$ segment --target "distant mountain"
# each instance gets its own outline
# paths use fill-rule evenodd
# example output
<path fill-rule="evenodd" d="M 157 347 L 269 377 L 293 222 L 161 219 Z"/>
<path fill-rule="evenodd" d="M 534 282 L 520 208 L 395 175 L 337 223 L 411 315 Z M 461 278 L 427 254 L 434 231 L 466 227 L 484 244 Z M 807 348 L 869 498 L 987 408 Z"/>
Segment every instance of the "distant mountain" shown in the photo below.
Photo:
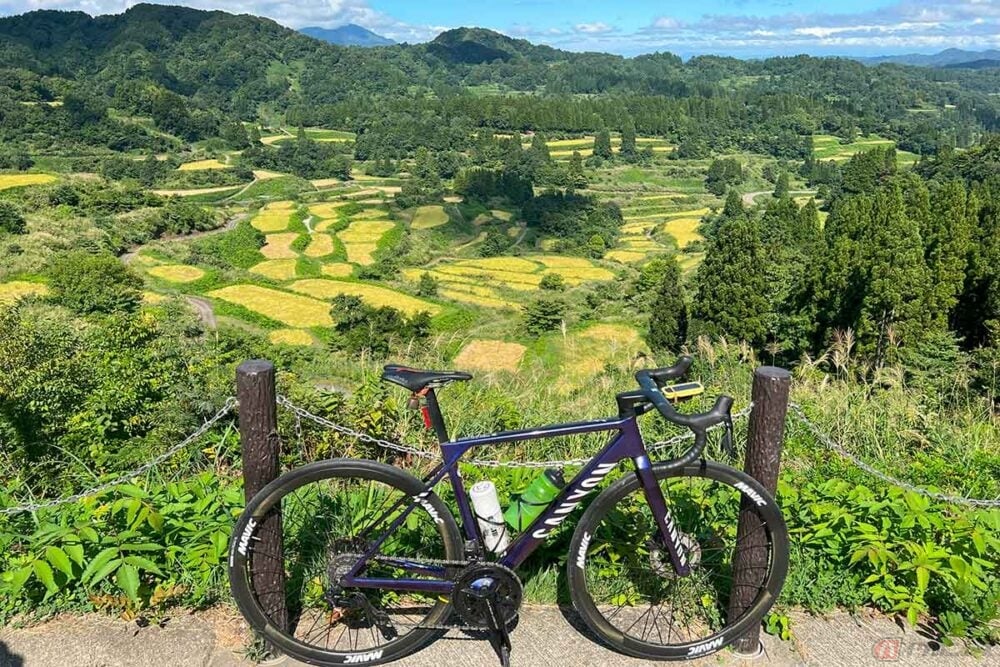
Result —
<path fill-rule="evenodd" d="M 952 64 L 945 66 L 948 68 L 979 69 L 983 69 L 1000 68 L 1000 59 L 981 59 L 965 62 Z"/>
<path fill-rule="evenodd" d="M 980 61 L 991 61 L 1000 60 L 1000 50 L 970 51 L 954 48 L 950 48 L 935 54 L 907 54 L 891 56 L 879 56 L 856 59 L 868 65 L 889 63 L 930 67 L 960 67 L 970 63 L 976 63 Z M 971 67 L 981 68 L 992 66 L 980 64 Z"/>
<path fill-rule="evenodd" d="M 308 27 L 298 30 L 303 34 L 330 43 L 343 46 L 351 46 L 370 47 L 394 45 L 395 41 L 377 34 L 361 26 L 354 24 L 347 24 L 336 28 Z"/>
<path fill-rule="evenodd" d="M 429 52 L 448 62 L 464 64 L 479 64 L 497 61 L 506 61 L 523 58 L 538 61 L 550 60 L 562 53 L 550 47 L 532 44 L 526 40 L 512 38 L 489 29 L 461 27 L 443 32 L 427 45 Z"/>

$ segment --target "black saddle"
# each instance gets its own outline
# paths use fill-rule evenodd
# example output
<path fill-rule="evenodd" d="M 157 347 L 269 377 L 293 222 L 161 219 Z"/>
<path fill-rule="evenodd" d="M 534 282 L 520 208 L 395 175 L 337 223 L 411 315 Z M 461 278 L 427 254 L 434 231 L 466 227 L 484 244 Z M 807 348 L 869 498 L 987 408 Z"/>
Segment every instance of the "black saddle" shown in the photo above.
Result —
<path fill-rule="evenodd" d="M 453 381 L 467 381 L 473 378 L 471 374 L 458 371 L 440 371 L 415 369 L 398 365 L 391 364 L 384 367 L 382 379 L 402 386 L 416 393 L 428 387 L 439 387 Z"/>

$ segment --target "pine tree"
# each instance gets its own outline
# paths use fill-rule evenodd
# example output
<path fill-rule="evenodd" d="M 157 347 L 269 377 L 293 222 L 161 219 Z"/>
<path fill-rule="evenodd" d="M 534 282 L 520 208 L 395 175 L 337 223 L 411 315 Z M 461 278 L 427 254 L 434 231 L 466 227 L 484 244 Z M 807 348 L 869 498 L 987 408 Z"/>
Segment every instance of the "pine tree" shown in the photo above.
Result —
<path fill-rule="evenodd" d="M 724 204 L 722 215 L 728 218 L 733 219 L 744 214 L 744 209 L 741 194 L 734 189 L 730 189 Z"/>
<path fill-rule="evenodd" d="M 619 155 L 627 162 L 632 163 L 638 160 L 638 154 L 636 142 L 636 130 L 635 125 L 632 119 L 629 117 L 623 126 L 621 134 L 621 143 L 619 151 Z"/>
<path fill-rule="evenodd" d="M 588 183 L 587 177 L 584 171 L 583 163 L 581 154 L 577 151 L 573 151 L 572 155 L 569 161 L 568 175 L 569 187 L 573 189 L 581 189 L 586 187 Z"/>
<path fill-rule="evenodd" d="M 776 198 L 781 199 L 789 196 L 789 176 L 787 171 L 782 171 L 778 178 L 773 195 Z"/>
<path fill-rule="evenodd" d="M 688 322 L 687 309 L 681 284 L 681 269 L 676 260 L 671 257 L 665 261 L 663 274 L 651 304 L 646 340 L 654 352 L 661 351 L 676 352 L 683 344 L 686 338 Z"/>
<path fill-rule="evenodd" d="M 939 328 L 945 328 L 964 285 L 969 253 L 972 240 L 972 226 L 967 205 L 966 189 L 961 181 L 953 180 L 942 186 L 934 193 L 927 222 L 922 232 L 930 283 L 926 308 L 933 322 Z"/>
<path fill-rule="evenodd" d="M 871 216 L 867 221 L 862 243 L 865 250 L 861 258 L 859 267 L 866 283 L 856 328 L 859 352 L 873 353 L 876 365 L 891 358 L 892 344 L 918 340 L 924 331 L 928 318 L 924 305 L 929 287 L 927 269 L 923 259 L 924 251 L 917 224 L 907 216 L 900 186 L 895 185 L 877 190 L 872 200 Z"/>
<path fill-rule="evenodd" d="M 766 297 L 766 276 L 765 261 L 758 228 L 745 214 L 731 218 L 725 217 L 711 242 L 697 275 L 697 294 L 692 309 L 692 329 L 695 333 L 729 337 L 746 341 L 759 348 L 766 342 L 771 312 Z"/>
<path fill-rule="evenodd" d="M 610 136 L 610 134 L 607 129 L 601 129 L 595 137 L 593 153 L 595 156 L 604 159 L 613 159 L 613 154 Z"/>

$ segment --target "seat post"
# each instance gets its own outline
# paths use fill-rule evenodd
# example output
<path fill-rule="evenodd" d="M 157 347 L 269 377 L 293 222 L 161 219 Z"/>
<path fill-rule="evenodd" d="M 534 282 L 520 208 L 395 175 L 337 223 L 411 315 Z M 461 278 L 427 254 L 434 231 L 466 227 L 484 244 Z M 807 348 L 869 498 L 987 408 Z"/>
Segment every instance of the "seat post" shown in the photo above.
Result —
<path fill-rule="evenodd" d="M 431 424 L 440 443 L 445 443 L 450 440 L 444 420 L 440 410 L 440 407 L 435 394 L 435 389 L 432 387 L 427 390 L 425 397 L 426 405 Z"/>

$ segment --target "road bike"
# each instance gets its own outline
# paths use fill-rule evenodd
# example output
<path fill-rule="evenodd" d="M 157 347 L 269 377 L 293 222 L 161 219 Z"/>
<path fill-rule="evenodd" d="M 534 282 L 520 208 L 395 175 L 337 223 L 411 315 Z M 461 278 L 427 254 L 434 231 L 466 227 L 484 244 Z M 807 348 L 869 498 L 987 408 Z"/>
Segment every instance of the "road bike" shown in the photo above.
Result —
<path fill-rule="evenodd" d="M 272 646 L 298 660 L 314 665 L 381 664 L 415 653 L 455 626 L 486 635 L 504 666 L 510 661 L 510 636 L 524 592 L 516 570 L 597 488 L 606 487 L 587 505 L 574 530 L 566 559 L 566 584 L 574 607 L 590 630 L 611 648 L 634 657 L 659 660 L 690 659 L 716 653 L 759 624 L 781 591 L 788 567 L 788 533 L 776 501 L 755 479 L 736 469 L 702 458 L 710 428 L 723 428 L 723 443 L 732 446 L 731 398 L 721 395 L 707 413 L 683 414 L 669 400 L 686 394 L 669 383 L 684 377 L 693 360 L 683 356 L 675 366 L 637 371 L 638 389 L 617 394 L 618 416 L 451 440 L 435 392 L 451 382 L 471 380 L 469 373 L 386 366 L 382 378 L 406 388 L 440 443 L 442 461 L 421 479 L 399 468 L 378 461 L 342 458 L 311 463 L 283 474 L 252 497 L 235 527 L 229 557 L 229 578 L 237 605 L 252 628 Z M 610 432 L 610 440 L 501 553 L 489 552 L 459 472 L 459 461 L 472 448 L 562 436 Z M 693 446 L 677 459 L 652 462 L 638 427 L 638 417 L 655 408 L 668 421 L 693 431 Z M 633 474 L 611 475 L 626 461 Z M 457 519 L 443 496 L 457 509 Z"/>

